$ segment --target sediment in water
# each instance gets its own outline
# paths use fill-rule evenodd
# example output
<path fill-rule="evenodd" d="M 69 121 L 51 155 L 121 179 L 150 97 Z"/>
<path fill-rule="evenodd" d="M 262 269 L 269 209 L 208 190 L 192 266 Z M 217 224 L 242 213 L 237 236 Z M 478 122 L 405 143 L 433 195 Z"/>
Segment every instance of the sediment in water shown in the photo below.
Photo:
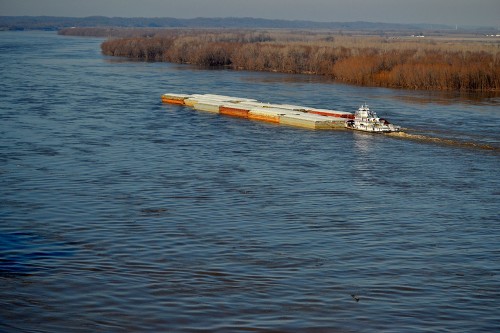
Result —
<path fill-rule="evenodd" d="M 500 151 L 500 148 L 488 144 L 482 143 L 470 142 L 457 140 L 453 139 L 433 137 L 425 135 L 417 134 L 413 134 L 402 131 L 398 132 L 385 133 L 385 135 L 398 138 L 405 139 L 422 142 L 433 143 L 437 144 L 453 146 L 458 147 L 478 149 L 496 151 Z"/>

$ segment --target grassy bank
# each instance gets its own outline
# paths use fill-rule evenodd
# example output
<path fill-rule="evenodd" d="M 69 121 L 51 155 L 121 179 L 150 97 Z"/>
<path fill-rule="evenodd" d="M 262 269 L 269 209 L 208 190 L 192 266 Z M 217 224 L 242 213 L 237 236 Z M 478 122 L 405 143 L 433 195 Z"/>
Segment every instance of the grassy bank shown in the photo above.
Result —
<path fill-rule="evenodd" d="M 312 74 L 329 76 L 340 82 L 358 85 L 376 86 L 408 89 L 474 91 L 500 91 L 500 43 L 474 39 L 463 40 L 454 36 L 454 39 L 436 38 L 361 36 L 352 36 L 316 31 L 291 31 L 273 30 L 269 31 L 203 30 L 146 30 L 130 30 L 126 35 L 122 30 L 120 38 L 110 38 L 102 44 L 102 52 L 107 55 L 118 56 L 147 61 L 161 61 L 209 66 L 224 66 L 241 70 Z"/>

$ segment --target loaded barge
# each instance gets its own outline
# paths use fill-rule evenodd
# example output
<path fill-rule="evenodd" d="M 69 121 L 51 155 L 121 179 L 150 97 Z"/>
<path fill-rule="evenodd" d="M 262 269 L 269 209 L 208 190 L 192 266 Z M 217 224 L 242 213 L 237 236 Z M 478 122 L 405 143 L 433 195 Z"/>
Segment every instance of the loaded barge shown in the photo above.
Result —
<path fill-rule="evenodd" d="M 332 129 L 345 128 L 368 132 L 382 133 L 385 132 L 397 132 L 401 128 L 391 124 L 386 120 L 378 118 L 374 112 L 369 110 L 368 106 L 364 105 L 358 109 L 355 114 L 349 112 L 325 109 L 321 109 L 295 105 L 263 103 L 253 99 L 241 98 L 221 95 L 209 94 L 184 94 L 166 93 L 161 96 L 163 103 L 187 106 L 194 108 L 196 110 L 243 118 L 299 127 L 314 129 Z"/>

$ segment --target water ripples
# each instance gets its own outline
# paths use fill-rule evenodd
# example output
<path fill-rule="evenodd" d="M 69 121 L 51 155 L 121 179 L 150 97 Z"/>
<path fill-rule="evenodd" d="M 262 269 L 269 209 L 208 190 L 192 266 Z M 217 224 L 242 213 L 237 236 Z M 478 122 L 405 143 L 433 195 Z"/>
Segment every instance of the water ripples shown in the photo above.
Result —
<path fill-rule="evenodd" d="M 107 61 L 98 54 L 99 39 L 63 37 L 50 33 L 2 33 L 0 44 L 11 51 L 2 54 L 2 86 L 0 162 L 0 330 L 8 332 L 168 331 L 191 332 L 225 332 L 246 331 L 307 332 L 498 331 L 499 270 L 498 155 L 479 149 L 460 149 L 448 144 L 425 145 L 415 140 L 394 140 L 386 136 L 344 131 L 309 131 L 196 112 L 188 108 L 160 104 L 162 89 L 191 93 L 220 93 L 297 104 L 306 97 L 320 107 L 351 105 L 353 96 L 372 96 L 381 106 L 390 106 L 388 118 L 399 123 L 428 121 L 433 110 L 399 101 L 391 90 L 351 87 L 313 81 L 289 80 L 282 74 L 195 70 L 177 65 Z M 474 119 L 482 112 L 494 114 L 488 103 L 471 104 Z M 453 113 L 458 100 L 439 106 L 440 118 Z M 479 128 L 460 127 L 457 132 L 472 138 Z M 491 132 L 483 142 L 495 144 Z M 406 118 L 397 120 L 399 108 Z M 42 47 L 46 53 L 29 51 Z"/>
<path fill-rule="evenodd" d="M 482 143 L 478 141 L 474 142 L 468 141 L 463 141 L 455 139 L 439 137 L 433 137 L 428 135 L 408 133 L 403 131 L 399 132 L 395 132 L 386 134 L 386 135 L 394 137 L 407 139 L 426 143 L 432 143 L 457 147 L 462 148 L 476 149 L 496 151 L 500 151 L 500 147 L 485 143 Z"/>

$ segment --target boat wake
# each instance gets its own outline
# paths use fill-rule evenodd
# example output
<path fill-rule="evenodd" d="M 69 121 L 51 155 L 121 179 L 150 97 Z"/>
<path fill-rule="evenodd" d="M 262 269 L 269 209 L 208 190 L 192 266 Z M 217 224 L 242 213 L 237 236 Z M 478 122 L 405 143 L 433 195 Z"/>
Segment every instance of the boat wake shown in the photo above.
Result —
<path fill-rule="evenodd" d="M 409 133 L 404 131 L 395 132 L 387 133 L 385 135 L 398 138 L 429 143 L 433 143 L 443 145 L 474 149 L 487 150 L 491 151 L 500 152 L 500 147 L 485 143 L 473 142 L 469 141 L 465 141 L 454 139 L 437 137 L 433 137 L 428 135 L 416 134 Z"/>

